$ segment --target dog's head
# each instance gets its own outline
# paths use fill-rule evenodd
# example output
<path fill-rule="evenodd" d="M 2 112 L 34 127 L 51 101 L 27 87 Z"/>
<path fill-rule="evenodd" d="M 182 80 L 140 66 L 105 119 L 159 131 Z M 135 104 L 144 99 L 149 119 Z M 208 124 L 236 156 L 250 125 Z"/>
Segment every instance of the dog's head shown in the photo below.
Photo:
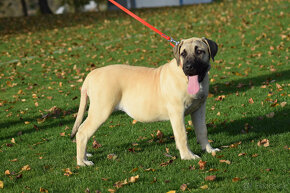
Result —
<path fill-rule="evenodd" d="M 206 38 L 189 38 L 191 39 L 181 40 L 179 44 L 173 48 L 174 55 L 177 61 L 177 64 L 181 66 L 185 75 L 188 77 L 192 77 L 193 76 L 198 75 L 198 82 L 202 82 L 206 74 L 210 68 L 210 59 L 214 60 L 215 55 L 217 54 L 218 48 L 217 44 L 213 41 Z"/>

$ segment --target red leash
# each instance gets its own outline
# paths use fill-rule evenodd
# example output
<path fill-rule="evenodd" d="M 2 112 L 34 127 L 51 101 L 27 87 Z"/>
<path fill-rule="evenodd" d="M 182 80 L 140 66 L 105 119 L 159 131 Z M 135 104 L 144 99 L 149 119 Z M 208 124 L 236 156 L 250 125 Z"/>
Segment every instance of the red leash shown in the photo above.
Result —
<path fill-rule="evenodd" d="M 144 25 L 146 26 L 157 33 L 170 42 L 170 44 L 173 48 L 176 44 L 177 46 L 179 42 L 174 40 L 174 39 L 164 34 L 160 31 L 142 19 L 124 7 L 115 1 L 113 0 L 108 0 L 112 3 L 129 15 L 134 18 L 140 22 Z"/>

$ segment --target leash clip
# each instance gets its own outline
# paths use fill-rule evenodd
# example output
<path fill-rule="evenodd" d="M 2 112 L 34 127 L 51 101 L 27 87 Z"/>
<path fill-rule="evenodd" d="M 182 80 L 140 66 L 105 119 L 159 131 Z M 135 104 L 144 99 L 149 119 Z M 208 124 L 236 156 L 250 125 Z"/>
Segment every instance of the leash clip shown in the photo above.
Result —
<path fill-rule="evenodd" d="M 168 41 L 175 44 L 177 46 L 179 43 L 179 41 L 175 41 L 171 36 L 170 39 Z"/>

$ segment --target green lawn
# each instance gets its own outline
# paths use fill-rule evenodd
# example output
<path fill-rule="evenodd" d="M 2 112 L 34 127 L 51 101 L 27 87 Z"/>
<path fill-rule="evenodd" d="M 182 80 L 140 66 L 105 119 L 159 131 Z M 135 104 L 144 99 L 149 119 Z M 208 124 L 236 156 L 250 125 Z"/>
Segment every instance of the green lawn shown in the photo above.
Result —
<path fill-rule="evenodd" d="M 88 151 L 93 153 L 94 167 L 76 167 L 76 145 L 69 137 L 78 107 L 80 95 L 79 89 L 85 76 L 94 68 L 117 63 L 154 67 L 165 63 L 173 58 L 172 49 L 166 41 L 122 12 L 93 13 L 59 16 L 44 16 L 0 19 L 0 83 L 1 87 L 0 110 L 0 192 L 94 192 L 98 191 L 107 192 L 110 188 L 120 192 L 166 192 L 173 190 L 181 193 L 183 188 L 188 192 L 289 192 L 290 186 L 289 176 L 290 172 L 289 151 L 290 142 L 289 97 L 290 74 L 289 55 L 289 0 L 255 0 L 251 1 L 233 0 L 222 0 L 209 4 L 169 8 L 134 10 L 135 13 L 165 33 L 177 40 L 193 37 L 206 37 L 216 41 L 220 48 L 210 72 L 211 86 L 207 106 L 207 118 L 209 138 L 213 147 L 218 147 L 223 150 L 215 156 L 202 152 L 196 141 L 193 129 L 188 123 L 189 117 L 185 117 L 191 151 L 201 156 L 206 163 L 204 170 L 200 169 L 198 161 L 182 161 L 175 147 L 172 130 L 169 122 L 161 122 L 145 124 L 141 123 L 132 124 L 132 119 L 123 113 L 115 112 L 98 131 L 88 145 Z M 164 135 L 163 140 L 159 139 L 156 134 L 159 129 Z M 258 142 L 265 139 L 270 143 L 258 146 Z M 206 180 L 206 176 L 217 176 L 213 181 Z M 98 148 L 93 146 L 94 140 L 102 145 Z M 128 183 L 120 187 L 120 182 L 126 179 Z M 107 159 L 109 154 L 115 154 L 114 159 Z M 133 182 L 130 177 L 139 175 Z M 226 163 L 219 160 L 228 160 Z"/>

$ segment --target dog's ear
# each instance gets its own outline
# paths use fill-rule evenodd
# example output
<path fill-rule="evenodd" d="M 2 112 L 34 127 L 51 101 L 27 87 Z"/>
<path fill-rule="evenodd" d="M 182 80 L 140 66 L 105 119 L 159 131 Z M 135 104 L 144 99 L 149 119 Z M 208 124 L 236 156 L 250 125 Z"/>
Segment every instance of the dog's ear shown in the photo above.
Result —
<path fill-rule="evenodd" d="M 178 67 L 180 64 L 180 50 L 183 43 L 182 39 L 179 44 L 174 47 L 173 48 L 173 53 L 175 58 L 177 62 Z"/>
<path fill-rule="evenodd" d="M 206 42 L 207 47 L 208 46 L 210 58 L 212 58 L 213 62 L 214 61 L 214 57 L 215 57 L 218 51 L 218 45 L 214 41 L 203 37 L 202 40 L 205 44 Z"/>

